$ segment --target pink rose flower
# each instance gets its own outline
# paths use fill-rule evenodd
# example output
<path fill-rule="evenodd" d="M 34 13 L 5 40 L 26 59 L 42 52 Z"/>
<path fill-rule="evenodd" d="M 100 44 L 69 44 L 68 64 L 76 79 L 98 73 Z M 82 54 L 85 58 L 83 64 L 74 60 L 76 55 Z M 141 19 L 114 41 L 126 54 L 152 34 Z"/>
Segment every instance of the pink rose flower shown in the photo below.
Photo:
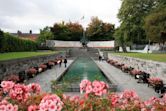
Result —
<path fill-rule="evenodd" d="M 41 103 L 39 105 L 39 110 L 42 111 L 61 111 L 62 109 L 63 103 L 57 95 L 46 95 L 41 101 Z"/>
<path fill-rule="evenodd" d="M 14 87 L 15 83 L 11 81 L 2 81 L 1 84 L 2 89 L 3 87 L 3 91 L 8 93 L 13 87 Z"/>

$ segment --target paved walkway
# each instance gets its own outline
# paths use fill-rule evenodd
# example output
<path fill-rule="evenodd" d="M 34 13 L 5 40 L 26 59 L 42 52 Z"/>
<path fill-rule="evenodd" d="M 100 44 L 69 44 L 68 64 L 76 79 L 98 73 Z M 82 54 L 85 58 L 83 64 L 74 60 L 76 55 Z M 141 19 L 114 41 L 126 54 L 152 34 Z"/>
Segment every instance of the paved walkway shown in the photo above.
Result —
<path fill-rule="evenodd" d="M 64 65 L 63 63 L 61 67 L 59 67 L 59 65 L 54 66 L 53 68 L 42 73 L 31 79 L 26 82 L 29 83 L 38 83 L 40 84 L 43 91 L 47 92 L 51 92 L 51 82 L 52 80 L 56 80 L 57 78 L 61 76 L 61 74 L 63 74 L 66 70 L 67 68 L 64 67 Z M 74 61 L 72 60 L 68 60 L 67 67 L 71 66 L 69 65 Z"/>
<path fill-rule="evenodd" d="M 100 68 L 112 82 L 118 86 L 118 91 L 122 91 L 126 89 L 133 90 L 135 90 L 139 96 L 140 96 L 142 100 L 146 100 L 153 96 L 159 97 L 158 96 L 158 94 L 151 88 L 147 87 L 147 84 L 141 84 L 143 83 L 138 84 L 137 81 L 133 77 L 126 73 L 124 73 L 120 70 L 111 65 L 104 61 L 100 62 L 99 61 L 95 61 L 96 63 Z M 67 68 L 64 67 L 64 65 L 63 63 L 61 67 L 59 67 L 59 65 L 54 66 L 53 68 L 44 72 L 29 80 L 27 83 L 34 83 L 32 82 L 38 83 L 40 84 L 43 91 L 47 92 L 51 92 L 51 82 L 52 80 L 56 80 L 60 75 L 64 73 Z M 80 93 L 65 93 L 68 95 L 80 95 Z M 67 67 L 74 61 L 72 60 L 68 60 L 68 65 Z"/>
<path fill-rule="evenodd" d="M 99 61 L 95 61 L 96 63 L 100 68 L 106 75 L 110 80 L 114 83 L 118 85 L 118 91 L 122 91 L 126 89 L 132 90 L 136 91 L 139 96 L 142 100 L 146 100 L 153 96 L 154 96 L 158 97 L 159 95 L 151 88 L 146 85 L 148 84 L 139 83 L 138 85 L 137 80 L 133 79 L 135 78 L 133 77 L 127 73 L 125 73 L 113 66 L 104 61 L 100 62 Z"/>

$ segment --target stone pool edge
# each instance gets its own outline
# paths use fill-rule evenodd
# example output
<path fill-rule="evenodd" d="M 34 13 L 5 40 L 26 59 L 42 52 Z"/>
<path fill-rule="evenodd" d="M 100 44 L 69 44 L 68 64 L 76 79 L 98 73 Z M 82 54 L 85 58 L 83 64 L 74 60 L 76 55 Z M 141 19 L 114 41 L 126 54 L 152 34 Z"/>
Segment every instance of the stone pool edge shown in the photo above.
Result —
<path fill-rule="evenodd" d="M 96 64 L 100 70 L 107 78 L 108 80 L 109 78 L 109 82 L 110 80 L 113 86 L 112 87 L 114 90 L 115 91 L 116 91 L 118 86 L 118 82 L 114 79 L 113 78 L 107 71 L 108 70 L 106 70 L 99 64 L 97 60 L 94 60 L 92 59 Z M 102 61 L 101 60 L 101 62 L 102 62 Z M 114 89 L 114 88 L 115 88 L 116 89 Z"/>

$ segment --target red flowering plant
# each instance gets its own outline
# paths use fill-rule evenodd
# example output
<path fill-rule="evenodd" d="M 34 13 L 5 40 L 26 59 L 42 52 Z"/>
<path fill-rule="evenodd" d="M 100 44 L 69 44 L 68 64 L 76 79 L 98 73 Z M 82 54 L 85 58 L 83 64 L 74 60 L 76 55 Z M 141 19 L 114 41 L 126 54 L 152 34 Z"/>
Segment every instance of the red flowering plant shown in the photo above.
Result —
<path fill-rule="evenodd" d="M 45 71 L 47 69 L 47 65 L 43 64 L 42 64 L 38 66 L 40 67 L 38 68 L 42 68 L 42 71 Z"/>
<path fill-rule="evenodd" d="M 142 74 L 141 73 L 141 71 L 139 70 L 134 69 L 130 71 L 130 74 L 135 76 L 136 75 Z"/>
<path fill-rule="evenodd" d="M 5 97 L 2 98 L 2 100 L 7 100 L 13 103 L 18 105 L 19 107 L 19 109 L 27 109 L 28 106 L 26 105 L 30 103 L 29 99 L 36 96 L 36 95 L 40 94 L 41 88 L 40 90 L 40 85 L 34 83 L 32 84 L 27 85 L 27 86 L 23 84 L 15 84 L 14 82 L 10 81 L 2 81 L 1 84 L 2 90 L 3 88 L 3 93 L 5 93 Z M 35 102 L 34 100 L 33 103 Z M 13 111 L 12 109 L 11 111 Z"/>
<path fill-rule="evenodd" d="M 159 98 L 153 97 L 146 101 L 141 101 L 137 94 L 133 91 L 125 90 L 124 92 L 116 93 L 109 93 L 108 90 L 108 85 L 102 81 L 98 81 L 96 80 L 92 82 L 88 80 L 83 80 L 80 84 L 80 91 L 85 94 L 81 96 L 67 96 L 63 94 L 60 97 L 55 94 L 42 93 L 41 90 L 40 85 L 34 83 L 27 85 L 21 84 L 17 84 L 11 81 L 5 81 L 1 82 L 1 86 L 3 90 L 3 93 L 5 93 L 5 97 L 0 95 L 1 97 L 0 107 L 0 111 L 166 111 L 166 95 L 163 96 L 163 98 Z"/>
<path fill-rule="evenodd" d="M 142 103 L 143 108 L 141 108 L 145 110 L 143 111 L 166 111 L 166 94 L 162 97 L 164 98 L 160 98 L 152 97 L 148 100 L 143 102 L 143 105 Z"/>
<path fill-rule="evenodd" d="M 152 77 L 148 79 L 149 85 L 155 86 L 158 85 L 162 84 L 163 82 L 160 78 L 156 77 Z"/>
<path fill-rule="evenodd" d="M 54 62 L 55 65 L 58 64 L 58 59 L 53 60 L 51 61 Z"/>
<path fill-rule="evenodd" d="M 61 111 L 63 107 L 61 106 L 63 106 L 63 102 L 61 100 L 58 96 L 54 94 L 49 94 L 51 95 L 46 95 L 41 101 L 39 105 L 39 111 Z"/>
<path fill-rule="evenodd" d="M 34 68 L 32 67 L 33 68 L 29 68 L 27 71 L 28 77 L 30 77 L 30 78 L 35 76 L 35 73 L 36 75 L 38 71 Z"/>
<path fill-rule="evenodd" d="M 126 65 L 123 65 L 121 68 L 122 71 L 128 73 L 131 69 L 132 68 Z"/>
<path fill-rule="evenodd" d="M 107 62 L 112 65 L 116 64 L 118 62 L 114 60 L 108 60 Z"/>
<path fill-rule="evenodd" d="M 111 102 L 110 106 L 112 110 L 129 111 L 141 111 L 141 102 L 138 96 L 134 91 L 126 90 L 124 92 L 118 93 L 113 93 L 108 96 L 108 97 L 111 101 Z"/>
<path fill-rule="evenodd" d="M 0 103 L 0 111 L 18 111 L 18 106 L 16 105 L 14 105 L 10 103 L 6 100 L 2 100 Z"/>
<path fill-rule="evenodd" d="M 12 81 L 16 83 L 20 80 L 18 75 L 16 74 L 11 74 L 7 75 L 7 76 L 3 78 L 3 81 Z"/>
<path fill-rule="evenodd" d="M 49 60 L 48 65 L 53 66 L 56 64 L 52 61 L 50 61 Z"/>
<path fill-rule="evenodd" d="M 110 110 L 108 104 L 110 102 L 107 97 L 106 97 L 108 93 L 108 89 L 109 87 L 106 83 L 102 81 L 98 81 L 96 80 L 92 82 L 88 80 L 82 80 L 80 84 L 80 92 L 83 93 L 84 93 L 84 97 L 80 99 L 80 102 L 76 102 L 80 105 L 79 110 L 83 110 L 84 111 L 89 110 L 98 111 L 96 110 L 105 111 Z"/>
<path fill-rule="evenodd" d="M 104 82 L 102 81 L 98 81 L 96 80 L 92 82 L 88 80 L 82 80 L 80 84 L 80 91 L 81 93 L 85 92 L 87 94 L 92 94 L 96 96 L 101 96 L 105 94 L 107 94 L 108 89 L 108 85 Z"/>

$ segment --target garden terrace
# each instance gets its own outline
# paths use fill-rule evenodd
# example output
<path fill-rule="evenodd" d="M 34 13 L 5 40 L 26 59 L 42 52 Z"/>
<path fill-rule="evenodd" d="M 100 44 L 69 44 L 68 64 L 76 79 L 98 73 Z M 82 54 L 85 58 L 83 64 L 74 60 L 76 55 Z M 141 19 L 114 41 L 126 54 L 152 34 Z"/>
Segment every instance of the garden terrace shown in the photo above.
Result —
<path fill-rule="evenodd" d="M 41 64 L 48 63 L 50 61 L 55 60 L 56 57 L 58 57 L 62 56 L 62 53 L 56 53 L 56 54 L 51 52 L 50 54 L 46 53 L 42 53 L 42 54 L 46 54 L 47 55 L 42 55 L 33 57 L 29 57 L 16 59 L 1 61 L 0 64 L 0 77 L 1 79 L 7 75 L 13 74 L 17 74 L 22 72 L 22 73 L 26 71 L 26 73 L 29 68 L 33 68 L 32 70 L 37 66 L 39 66 Z M 36 55 L 32 53 L 31 53 L 31 55 Z M 27 53 L 23 54 L 25 53 L 22 54 L 24 55 Z"/>
<path fill-rule="evenodd" d="M 151 54 L 143 53 L 113 53 L 111 54 L 117 55 L 130 57 L 143 59 L 147 60 L 151 60 L 161 62 L 166 62 L 166 54 L 155 54 L 149 53 Z"/>
<path fill-rule="evenodd" d="M 18 59 L 30 57 L 38 56 L 47 55 L 59 53 L 54 51 L 49 51 L 39 52 L 35 51 L 37 52 L 16 52 L 2 53 L 0 55 L 0 61 L 10 60 L 14 59 Z"/>
<path fill-rule="evenodd" d="M 165 77 L 166 71 L 165 73 L 166 69 L 166 63 L 162 62 L 158 62 L 150 60 L 146 60 L 132 57 L 125 56 L 113 54 L 111 53 L 109 53 L 109 59 L 110 59 L 119 63 L 120 64 L 124 64 L 129 67 L 136 69 L 134 70 L 139 70 L 147 73 L 151 75 L 151 77 L 157 77 L 162 78 L 164 83 L 166 83 L 166 79 Z"/>

